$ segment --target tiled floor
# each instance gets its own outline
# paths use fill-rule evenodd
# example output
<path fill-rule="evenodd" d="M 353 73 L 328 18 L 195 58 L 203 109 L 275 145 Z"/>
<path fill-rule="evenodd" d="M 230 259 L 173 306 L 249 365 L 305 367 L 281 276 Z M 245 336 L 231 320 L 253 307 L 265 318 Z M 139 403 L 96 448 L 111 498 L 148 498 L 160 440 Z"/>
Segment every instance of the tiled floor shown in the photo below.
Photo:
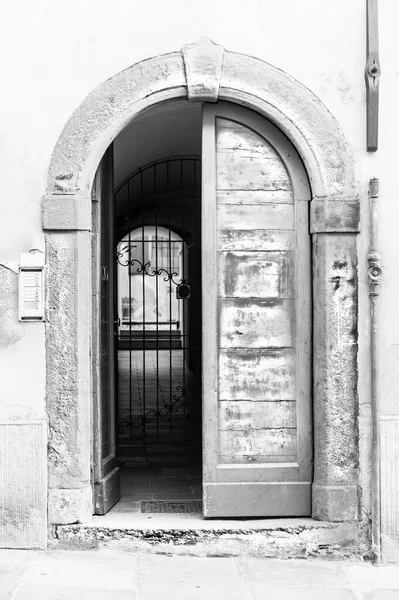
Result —
<path fill-rule="evenodd" d="M 202 481 L 201 468 L 196 466 L 194 467 L 141 467 L 133 468 L 121 467 L 121 500 L 112 508 L 112 513 L 117 513 L 136 512 L 140 511 L 140 501 L 145 500 L 202 500 Z"/>

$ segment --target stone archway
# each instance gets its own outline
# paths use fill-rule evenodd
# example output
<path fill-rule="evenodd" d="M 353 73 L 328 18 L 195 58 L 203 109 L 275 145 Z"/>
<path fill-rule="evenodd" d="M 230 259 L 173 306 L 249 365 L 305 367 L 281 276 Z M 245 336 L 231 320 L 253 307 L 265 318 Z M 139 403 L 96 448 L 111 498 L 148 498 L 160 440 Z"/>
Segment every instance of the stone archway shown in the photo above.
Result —
<path fill-rule="evenodd" d="M 137 63 L 102 84 L 89 94 L 69 120 L 54 150 L 50 164 L 46 194 L 43 200 L 43 226 L 46 236 L 48 280 L 48 320 L 46 325 L 47 401 L 49 420 L 49 520 L 52 525 L 87 520 L 92 512 L 91 487 L 91 389 L 92 369 L 90 355 L 91 325 L 91 217 L 91 187 L 96 169 L 107 147 L 126 124 L 148 107 L 171 99 L 186 98 L 195 102 L 224 100 L 244 105 L 273 121 L 295 145 L 305 165 L 312 189 L 310 224 L 313 237 L 313 286 L 317 300 L 314 304 L 314 426 L 315 454 L 313 496 L 313 518 L 329 521 L 348 521 L 357 519 L 358 438 L 357 409 L 357 262 L 356 235 L 359 230 L 359 201 L 350 153 L 337 123 L 322 103 L 306 88 L 291 77 L 261 60 L 227 51 L 205 38 L 179 51 Z"/>

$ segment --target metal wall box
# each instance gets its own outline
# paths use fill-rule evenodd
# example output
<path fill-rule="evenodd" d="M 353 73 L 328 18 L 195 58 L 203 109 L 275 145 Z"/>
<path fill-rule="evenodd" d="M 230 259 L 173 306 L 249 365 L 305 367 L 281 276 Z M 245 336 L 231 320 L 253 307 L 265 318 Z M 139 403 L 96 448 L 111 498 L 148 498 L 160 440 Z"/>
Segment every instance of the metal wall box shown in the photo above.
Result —
<path fill-rule="evenodd" d="M 20 253 L 19 283 L 19 321 L 42 321 L 44 317 L 44 254 L 37 250 L 26 253 Z"/>

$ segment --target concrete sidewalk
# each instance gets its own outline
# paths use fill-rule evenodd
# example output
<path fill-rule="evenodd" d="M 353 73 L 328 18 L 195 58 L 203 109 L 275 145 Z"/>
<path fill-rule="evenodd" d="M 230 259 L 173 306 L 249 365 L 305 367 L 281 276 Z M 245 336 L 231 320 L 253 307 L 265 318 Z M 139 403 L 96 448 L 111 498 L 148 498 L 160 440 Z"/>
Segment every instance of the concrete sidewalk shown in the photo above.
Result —
<path fill-rule="evenodd" d="M 61 550 L 49 551 L 0 550 L 0 600 L 214 600 L 337 600 L 399 600 L 399 566 L 387 566 L 375 567 L 368 563 L 319 560 L 284 560 L 226 557 L 219 558 L 139 554 L 105 549 L 82 551 Z"/>

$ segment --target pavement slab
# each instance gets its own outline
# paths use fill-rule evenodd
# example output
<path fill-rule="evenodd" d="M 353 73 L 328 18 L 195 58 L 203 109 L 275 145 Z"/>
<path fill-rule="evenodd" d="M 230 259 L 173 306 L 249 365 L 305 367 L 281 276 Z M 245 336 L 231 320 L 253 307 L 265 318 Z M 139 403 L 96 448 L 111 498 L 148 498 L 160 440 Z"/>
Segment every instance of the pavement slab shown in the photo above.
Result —
<path fill-rule="evenodd" d="M 399 596 L 399 591 L 396 589 L 377 589 L 366 593 L 362 596 L 362 600 L 398 600 Z"/>
<path fill-rule="evenodd" d="M 346 570 L 354 587 L 359 590 L 364 592 L 370 589 L 390 590 L 399 591 L 399 565 L 382 565 L 377 568 L 370 564 L 354 563 L 348 563 Z M 399 599 L 399 593 L 397 597 Z"/>
<path fill-rule="evenodd" d="M 20 586 L 11 600 L 137 600 L 137 590 L 107 590 L 91 589 L 86 586 L 82 588 L 67 588 L 59 586 Z"/>
<path fill-rule="evenodd" d="M 351 587 L 351 579 L 342 562 L 332 562 L 320 560 L 310 560 L 306 561 L 298 560 L 263 560 L 247 558 L 242 558 L 242 563 L 246 578 L 252 583 L 262 585 L 271 586 L 278 586 L 283 584 L 288 587 L 291 586 L 296 587 L 300 586 L 311 587 L 315 586 L 319 587 L 334 588 Z"/>
<path fill-rule="evenodd" d="M 160 600 L 288 600 L 399 600 L 399 565 L 377 566 L 359 561 L 326 560 L 318 559 L 297 560 L 265 559 L 240 556 L 234 557 L 199 557 L 137 553 L 121 550 L 98 549 L 77 551 L 69 550 L 29 551 L 7 550 L 0 551 L 0 600 Z"/>
<path fill-rule="evenodd" d="M 36 554 L 35 551 L 19 550 L 14 550 L 0 549 L 0 600 L 10 600 L 14 590 L 17 586 L 26 567 Z"/>

